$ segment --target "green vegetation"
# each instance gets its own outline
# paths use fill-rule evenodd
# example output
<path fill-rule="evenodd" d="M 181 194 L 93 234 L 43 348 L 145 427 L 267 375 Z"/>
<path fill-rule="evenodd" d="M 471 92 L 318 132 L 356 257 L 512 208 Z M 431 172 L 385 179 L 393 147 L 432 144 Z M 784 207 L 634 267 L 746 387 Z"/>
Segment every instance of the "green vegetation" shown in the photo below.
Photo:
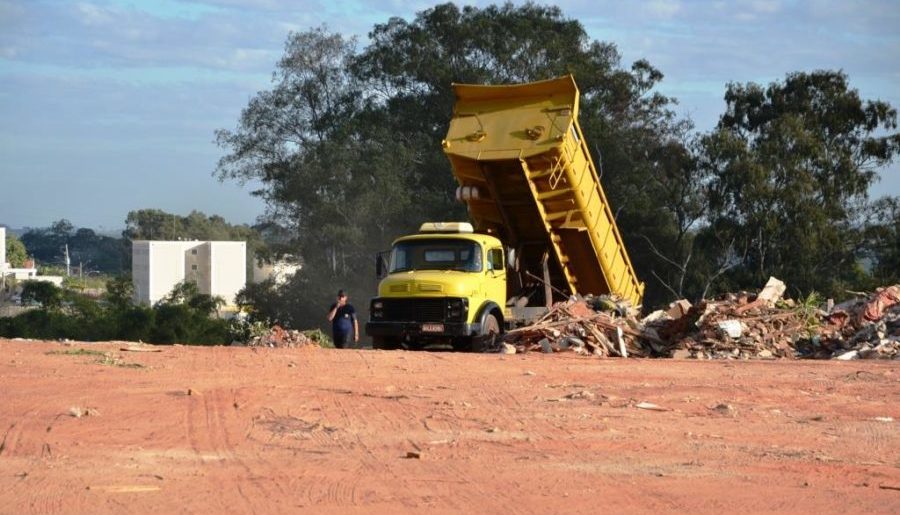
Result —
<path fill-rule="evenodd" d="M 118 274 L 130 268 L 130 246 L 126 247 L 122 239 L 109 236 L 99 235 L 93 230 L 88 228 L 75 228 L 73 224 L 66 219 L 62 219 L 45 228 L 34 228 L 23 234 L 22 240 L 30 255 L 35 258 L 45 275 L 51 270 L 46 267 L 55 267 L 56 275 L 64 275 L 65 255 L 65 247 L 68 246 L 70 261 L 73 268 L 83 267 L 87 271 L 98 271 L 105 274 Z"/>
<path fill-rule="evenodd" d="M 302 333 L 323 348 L 334 348 L 334 344 L 331 338 L 328 334 L 323 331 L 319 329 L 308 330 L 302 331 Z"/>
<path fill-rule="evenodd" d="M 20 268 L 24 267 L 25 261 L 28 257 L 26 247 L 16 235 L 6 231 L 6 260 L 15 268 Z"/>
<path fill-rule="evenodd" d="M 221 305 L 222 300 L 199 293 L 193 283 L 178 284 L 167 297 L 152 307 L 131 305 L 131 281 L 125 277 L 109 281 L 105 298 L 98 301 L 71 290 L 63 290 L 50 283 L 26 281 L 22 298 L 39 303 L 41 307 L 10 318 L 0 318 L 0 336 L 45 339 L 69 339 L 85 341 L 122 340 L 164 344 L 178 343 L 191 344 L 222 344 L 232 341 L 228 322 L 212 316 Z"/>
<path fill-rule="evenodd" d="M 122 358 L 115 356 L 110 353 L 106 353 L 103 357 L 96 360 L 95 362 L 96 364 L 119 367 L 122 368 L 144 368 L 144 365 L 139 363 L 125 362 Z"/>
<path fill-rule="evenodd" d="M 422 11 L 412 20 L 393 18 L 372 28 L 368 45 L 322 29 L 290 34 L 270 87 L 250 100 L 233 130 L 218 130 L 217 142 L 226 152 L 216 170 L 221 180 L 260 181 L 256 193 L 270 205 L 262 225 L 280 230 L 274 253 L 302 254 L 305 269 L 286 285 L 252 285 L 242 298 L 258 320 L 272 320 L 290 328 L 323 324 L 325 310 L 337 287 L 348 289 L 361 312 L 374 289 L 373 255 L 387 248 L 396 235 L 412 231 L 423 221 L 466 219 L 464 208 L 453 200 L 455 184 L 441 146 L 453 105 L 452 83 L 504 83 L 537 80 L 573 73 L 581 90 L 580 123 L 638 273 L 647 283 L 645 306 L 656 306 L 680 297 L 695 299 L 724 291 L 761 288 L 770 274 L 783 279 L 796 296 L 815 290 L 840 299 L 847 288 L 864 288 L 900 280 L 898 198 L 870 201 L 866 195 L 879 170 L 895 158 L 900 147 L 895 109 L 883 102 L 862 99 L 842 72 L 791 73 L 770 85 L 728 84 L 725 93 L 726 108 L 715 131 L 700 135 L 674 113 L 675 100 L 656 91 L 664 75 L 644 59 L 625 66 L 614 44 L 591 40 L 579 22 L 565 17 L 558 8 L 531 4 L 460 8 L 450 2 Z"/>
<path fill-rule="evenodd" d="M 86 356 L 96 356 L 97 358 L 92 362 L 97 364 L 127 368 L 143 368 L 144 365 L 137 363 L 132 363 L 124 361 L 121 357 L 117 356 L 110 352 L 101 351 L 81 348 L 76 349 L 69 349 L 62 351 L 52 351 L 45 353 L 48 355 Z"/>
<path fill-rule="evenodd" d="M 8 234 L 7 247 L 13 250 L 9 253 L 14 263 L 24 261 L 26 252 L 36 259 L 42 275 L 65 275 L 65 249 L 68 245 L 72 273 L 77 275 L 82 288 L 97 288 L 106 278 L 127 273 L 131 266 L 131 242 L 138 239 L 151 240 L 239 240 L 247 242 L 248 257 L 252 258 L 258 255 L 265 255 L 266 246 L 259 231 L 249 226 L 229 224 L 220 216 L 194 211 L 185 216 L 169 213 L 156 209 L 143 209 L 129 212 L 125 221 L 126 226 L 121 238 L 96 234 L 91 228 L 77 228 L 67 219 L 58 220 L 45 228 L 34 228 L 25 233 L 20 241 Z M 248 267 L 252 266 L 252 259 L 248 259 Z"/>
<path fill-rule="evenodd" d="M 107 354 L 106 352 L 88 349 L 80 348 L 75 349 L 70 349 L 64 350 L 50 351 L 45 354 L 50 355 L 68 355 L 81 356 L 85 355 L 94 356 L 104 356 Z"/>

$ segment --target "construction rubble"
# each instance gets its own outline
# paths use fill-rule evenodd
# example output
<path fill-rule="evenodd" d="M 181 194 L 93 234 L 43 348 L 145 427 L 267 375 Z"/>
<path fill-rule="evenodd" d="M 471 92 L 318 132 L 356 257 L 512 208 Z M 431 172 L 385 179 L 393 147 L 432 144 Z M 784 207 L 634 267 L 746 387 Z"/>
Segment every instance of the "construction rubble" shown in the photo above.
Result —
<path fill-rule="evenodd" d="M 270 328 L 264 335 L 253 337 L 246 346 L 255 347 L 287 348 L 310 347 L 319 347 L 317 342 L 302 332 L 297 330 L 287 330 L 275 325 Z"/>
<path fill-rule="evenodd" d="M 625 302 L 612 296 L 577 298 L 555 304 L 543 318 L 530 325 L 511 330 L 504 335 L 500 351 L 507 354 L 529 352 L 572 352 L 581 355 L 603 357 L 666 357 L 704 359 L 773 359 L 784 358 L 839 359 L 900 359 L 900 285 L 880 288 L 873 293 L 836 305 L 830 300 L 822 302 L 814 295 L 800 301 L 782 298 L 787 286 L 777 279 L 771 278 L 759 293 L 728 294 L 693 305 L 684 299 L 672 303 L 667 310 L 658 310 L 639 320 L 635 310 Z"/>

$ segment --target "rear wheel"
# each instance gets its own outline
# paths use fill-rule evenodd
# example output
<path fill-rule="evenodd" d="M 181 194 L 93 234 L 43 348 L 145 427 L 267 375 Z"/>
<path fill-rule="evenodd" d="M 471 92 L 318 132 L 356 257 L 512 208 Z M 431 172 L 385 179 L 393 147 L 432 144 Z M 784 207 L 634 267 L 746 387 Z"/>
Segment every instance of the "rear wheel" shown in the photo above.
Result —
<path fill-rule="evenodd" d="M 400 348 L 400 341 L 388 337 L 382 336 L 372 336 L 372 343 L 373 349 L 388 350 L 395 350 Z"/>

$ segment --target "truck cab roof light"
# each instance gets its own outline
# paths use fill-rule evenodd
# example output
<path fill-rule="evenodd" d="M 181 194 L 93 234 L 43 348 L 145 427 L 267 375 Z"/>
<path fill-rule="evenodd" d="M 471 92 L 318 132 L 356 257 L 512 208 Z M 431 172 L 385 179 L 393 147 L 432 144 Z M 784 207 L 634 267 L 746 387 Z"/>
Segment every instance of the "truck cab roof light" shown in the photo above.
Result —
<path fill-rule="evenodd" d="M 465 222 L 429 222 L 422 224 L 419 230 L 420 233 L 474 233 L 474 229 L 471 223 Z"/>

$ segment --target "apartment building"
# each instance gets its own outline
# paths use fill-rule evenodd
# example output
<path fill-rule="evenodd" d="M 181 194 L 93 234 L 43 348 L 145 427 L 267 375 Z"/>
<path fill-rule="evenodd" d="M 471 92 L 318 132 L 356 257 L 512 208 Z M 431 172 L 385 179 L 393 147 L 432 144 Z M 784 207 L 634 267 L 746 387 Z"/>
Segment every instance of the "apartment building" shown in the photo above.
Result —
<path fill-rule="evenodd" d="M 227 306 L 234 306 L 237 292 L 245 287 L 247 278 L 246 265 L 246 241 L 153 241 L 139 240 L 132 243 L 132 273 L 136 303 L 151 305 L 165 297 L 178 283 L 187 281 L 197 283 L 199 292 L 224 298 Z"/>

